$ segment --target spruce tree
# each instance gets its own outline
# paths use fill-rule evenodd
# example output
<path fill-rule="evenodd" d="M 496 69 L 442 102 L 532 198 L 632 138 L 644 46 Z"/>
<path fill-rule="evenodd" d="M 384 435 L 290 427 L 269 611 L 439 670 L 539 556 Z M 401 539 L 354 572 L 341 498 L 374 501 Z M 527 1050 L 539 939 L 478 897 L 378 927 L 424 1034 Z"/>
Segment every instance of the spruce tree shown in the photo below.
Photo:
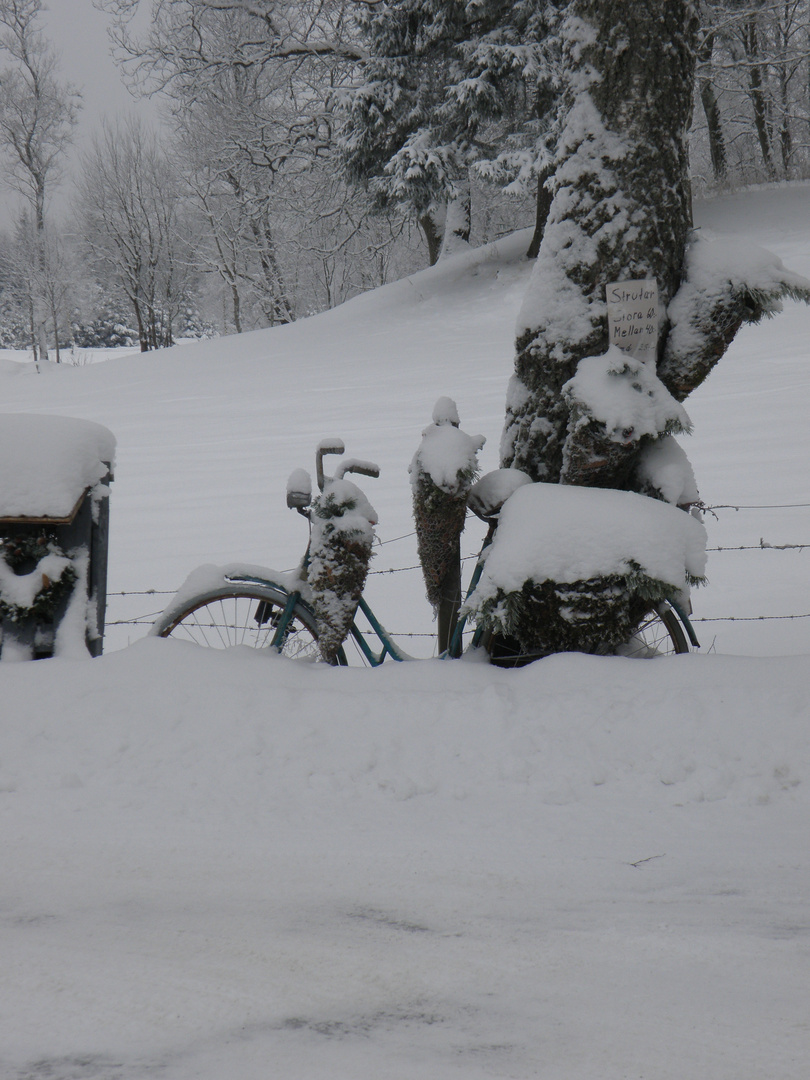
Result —
<path fill-rule="evenodd" d="M 342 143 L 347 172 L 352 181 L 368 185 L 381 205 L 402 204 L 418 217 L 427 237 L 432 262 L 438 256 L 448 204 L 465 202 L 471 167 L 489 180 L 526 187 L 537 184 L 544 208 L 548 152 L 557 100 L 554 71 L 554 31 L 561 5 L 559 0 L 520 0 L 515 4 L 500 0 L 396 0 L 371 8 L 360 20 L 360 28 L 368 53 L 360 83 L 343 95 L 346 120 Z"/>

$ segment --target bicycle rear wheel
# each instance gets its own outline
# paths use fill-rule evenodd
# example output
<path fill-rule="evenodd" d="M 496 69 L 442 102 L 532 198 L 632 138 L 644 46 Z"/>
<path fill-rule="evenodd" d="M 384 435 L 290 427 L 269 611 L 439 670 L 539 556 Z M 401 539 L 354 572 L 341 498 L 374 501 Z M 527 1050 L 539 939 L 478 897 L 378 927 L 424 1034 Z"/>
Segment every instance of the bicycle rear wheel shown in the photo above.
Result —
<path fill-rule="evenodd" d="M 634 658 L 649 658 L 690 652 L 689 643 L 679 618 L 669 603 L 663 602 L 648 613 L 630 640 L 616 649 L 618 655 Z"/>
<path fill-rule="evenodd" d="M 281 588 L 255 584 L 235 584 L 216 587 L 169 606 L 152 628 L 151 635 L 189 641 L 206 648 L 223 649 L 239 646 L 264 649 L 272 646 L 290 596 Z M 283 655 L 295 659 L 313 661 L 321 659 L 318 644 L 317 622 L 314 611 L 300 598 L 295 604 L 278 649 Z M 342 648 L 335 662 L 340 665 L 347 664 Z"/>

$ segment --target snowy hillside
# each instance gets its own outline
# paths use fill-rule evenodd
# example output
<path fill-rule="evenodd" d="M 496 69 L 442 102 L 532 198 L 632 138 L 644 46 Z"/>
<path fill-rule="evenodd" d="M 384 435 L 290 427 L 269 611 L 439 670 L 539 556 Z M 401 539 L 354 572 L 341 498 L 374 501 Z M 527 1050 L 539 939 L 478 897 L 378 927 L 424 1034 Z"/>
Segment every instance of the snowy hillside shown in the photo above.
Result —
<path fill-rule="evenodd" d="M 694 596 L 702 654 L 646 661 L 566 655 L 511 673 L 472 662 L 390 664 L 377 671 L 327 669 L 239 651 L 217 655 L 144 636 L 146 627 L 127 622 L 161 606 L 153 596 L 111 596 L 107 654 L 98 660 L 0 664 L 0 1033 L 0 1080 L 367 1080 L 526 1079 L 805 1080 L 810 1051 L 805 988 L 810 974 L 807 837 L 810 790 L 810 617 L 808 581 L 807 551 L 777 546 L 810 543 L 808 448 L 810 311 L 792 304 L 776 321 L 743 332 L 706 385 L 686 403 L 696 434 L 685 442 L 705 501 L 719 507 L 707 523 L 710 547 L 743 549 L 710 553 L 707 587 Z M 283 505 L 286 479 L 328 434 L 343 437 L 350 455 L 378 461 L 382 477 L 361 482 L 380 517 L 376 571 L 415 565 L 407 467 L 439 395 L 455 397 L 465 431 L 488 437 L 481 464 L 494 468 L 512 354 L 512 330 L 530 269 L 518 235 L 291 327 L 36 374 L 32 365 L 0 359 L 1 410 L 66 414 L 103 423 L 119 440 L 111 507 L 110 592 L 174 589 L 198 563 L 236 560 L 291 568 L 305 543 L 305 525 Z M 700 227 L 753 239 L 810 277 L 810 184 L 724 196 L 696 208 Z M 372 606 L 410 652 L 430 656 L 431 617 L 418 571 L 373 576 Z"/>

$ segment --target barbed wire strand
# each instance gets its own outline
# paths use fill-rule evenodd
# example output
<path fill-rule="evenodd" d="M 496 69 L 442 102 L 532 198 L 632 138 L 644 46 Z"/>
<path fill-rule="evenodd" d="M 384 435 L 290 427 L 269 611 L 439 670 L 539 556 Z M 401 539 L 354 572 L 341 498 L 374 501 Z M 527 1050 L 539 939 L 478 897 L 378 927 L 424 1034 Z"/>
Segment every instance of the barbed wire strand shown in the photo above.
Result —
<path fill-rule="evenodd" d="M 690 618 L 693 623 L 771 621 L 786 621 L 810 618 L 810 612 L 806 613 L 769 616 L 743 616 L 697 617 Z M 716 552 L 749 550 L 766 551 L 805 550 L 810 548 L 810 544 L 773 544 L 761 538 L 758 545 L 719 546 L 707 548 L 707 552 Z M 142 589 L 108 591 L 107 597 L 148 596 L 173 596 L 177 590 Z M 130 619 L 106 620 L 107 627 L 129 625 L 150 625 L 162 611 L 157 611 Z M 770 506 L 734 506 L 730 504 L 706 508 L 711 509 L 729 508 L 734 509 L 760 509 L 806 507 L 810 504 L 798 503 L 794 504 L 774 504 Z M 421 571 L 421 565 L 369 571 L 369 575 L 389 575 L 398 573 Z M 427 633 L 401 632 L 391 635 L 395 637 L 432 637 L 436 635 Z M 411 533 L 381 543 L 389 543 L 408 538 L 415 534 Z M 462 557 L 462 563 L 478 559 L 477 554 Z"/>
<path fill-rule="evenodd" d="M 374 546 L 382 546 L 403 540 L 404 540 L 416 535 L 415 530 L 397 537 L 384 540 L 377 538 Z"/>
<path fill-rule="evenodd" d="M 792 543 L 784 544 L 774 544 L 760 540 L 760 544 L 750 545 L 724 546 L 710 547 L 704 549 L 708 552 L 734 551 L 743 550 L 773 550 L 777 551 L 788 550 L 802 550 L 810 548 L 810 544 L 796 544 Z"/>
<path fill-rule="evenodd" d="M 705 511 L 711 511 L 719 509 L 732 509 L 736 510 L 757 509 L 775 509 L 798 508 L 806 508 L 810 507 L 810 503 L 805 502 L 801 503 L 781 504 L 722 504 L 704 505 L 699 508 Z"/>
<path fill-rule="evenodd" d="M 690 616 L 690 622 L 694 623 L 715 622 L 758 621 L 770 621 L 793 620 L 810 618 L 810 613 L 804 613 L 800 614 L 767 616 L 762 615 L 758 616 L 738 616 L 716 617 L 694 617 Z"/>
<path fill-rule="evenodd" d="M 810 544 L 800 544 L 794 543 L 774 544 L 761 539 L 759 543 L 752 545 L 718 546 L 706 548 L 707 552 L 717 552 L 747 550 L 777 551 L 790 550 L 804 550 L 810 548 Z M 166 595 L 170 596 L 176 593 L 176 589 L 171 590 L 150 588 L 139 590 L 111 590 L 107 592 L 107 597 L 118 596 L 131 596 L 148 595 L 161 596 Z M 421 566 L 417 565 L 403 567 L 371 570 L 368 575 L 389 575 L 404 572 L 413 572 L 421 570 Z M 462 562 L 469 562 L 478 559 L 477 553 L 462 557 Z M 282 573 L 292 572 L 289 570 Z"/>

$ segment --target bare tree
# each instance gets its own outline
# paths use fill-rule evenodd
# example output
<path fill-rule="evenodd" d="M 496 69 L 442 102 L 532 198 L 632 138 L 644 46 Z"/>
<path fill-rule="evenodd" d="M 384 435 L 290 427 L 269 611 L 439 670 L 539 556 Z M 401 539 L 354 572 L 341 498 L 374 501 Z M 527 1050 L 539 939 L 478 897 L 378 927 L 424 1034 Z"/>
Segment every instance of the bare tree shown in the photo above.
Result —
<path fill-rule="evenodd" d="M 105 6 L 116 16 L 115 31 L 124 67 L 142 92 L 159 94 L 174 128 L 200 230 L 199 269 L 220 279 L 228 326 L 238 331 L 292 321 L 297 315 L 323 309 L 358 291 L 369 270 L 369 249 L 373 249 L 374 284 L 384 283 L 393 248 L 404 230 L 397 214 L 388 222 L 370 218 L 370 200 L 343 180 L 333 133 L 333 100 L 361 54 L 352 42 L 351 0 L 221 2 L 217 0 L 167 0 L 151 7 L 151 23 L 143 35 L 132 34 L 126 18 L 139 9 L 138 0 L 105 0 Z M 364 263 L 350 272 L 347 263 Z"/>
<path fill-rule="evenodd" d="M 23 214 L 16 224 L 13 250 L 18 281 L 25 282 L 29 323 L 29 340 L 36 345 L 38 328 L 43 328 L 49 334 L 56 363 L 61 363 L 61 344 L 70 337 L 69 322 L 69 310 L 76 280 L 76 268 L 63 238 L 51 223 L 39 230 L 30 215 Z M 38 327 L 35 308 L 41 321 Z"/>
<path fill-rule="evenodd" d="M 44 250 L 47 200 L 60 177 L 59 168 L 65 151 L 71 140 L 79 106 L 79 95 L 76 89 L 57 78 L 58 58 L 37 25 L 44 8 L 41 0 L 0 0 L 0 52 L 7 58 L 7 64 L 0 72 L 0 133 L 7 181 L 28 203 L 33 219 L 35 244 L 39 250 L 40 270 L 44 272 L 46 255 Z M 41 296 L 32 296 L 35 352 L 47 358 L 45 323 L 48 308 Z"/>
<path fill-rule="evenodd" d="M 124 292 L 133 309 L 142 351 L 172 345 L 172 324 L 188 293 L 190 275 L 180 178 L 155 135 L 135 118 L 113 125 L 104 125 L 83 162 L 83 173 L 78 186 L 77 210 L 83 240 L 99 269 Z"/>
<path fill-rule="evenodd" d="M 143 35 L 134 30 L 137 14 L 150 6 L 148 0 L 98 0 L 99 5 L 113 17 L 112 35 L 119 57 L 134 80 L 148 93 L 161 89 L 188 99 L 208 76 L 214 76 L 238 63 L 244 69 L 286 64 L 291 73 L 312 69 L 316 62 L 339 65 L 361 61 L 366 54 L 354 39 L 352 10 L 358 6 L 358 0 L 167 0 L 152 0 L 149 27 Z M 359 0 L 361 6 L 369 0 Z"/>
<path fill-rule="evenodd" d="M 810 3 L 806 0 L 702 0 L 701 11 L 703 27 L 698 56 L 698 82 L 706 119 L 710 155 L 715 178 L 722 181 L 732 168 L 739 180 L 804 176 L 810 156 L 808 86 L 810 79 Z"/>
<path fill-rule="evenodd" d="M 289 160 L 297 154 L 289 135 L 291 116 L 284 89 L 259 69 L 226 68 L 197 88 L 194 100 L 173 100 L 174 119 L 189 188 L 204 224 L 207 242 L 199 246 L 207 268 L 214 271 L 224 283 L 230 297 L 233 321 L 237 332 L 244 328 L 290 322 L 294 317 L 294 305 L 288 290 L 277 237 L 283 201 L 281 193 L 287 173 L 297 167 Z"/>

